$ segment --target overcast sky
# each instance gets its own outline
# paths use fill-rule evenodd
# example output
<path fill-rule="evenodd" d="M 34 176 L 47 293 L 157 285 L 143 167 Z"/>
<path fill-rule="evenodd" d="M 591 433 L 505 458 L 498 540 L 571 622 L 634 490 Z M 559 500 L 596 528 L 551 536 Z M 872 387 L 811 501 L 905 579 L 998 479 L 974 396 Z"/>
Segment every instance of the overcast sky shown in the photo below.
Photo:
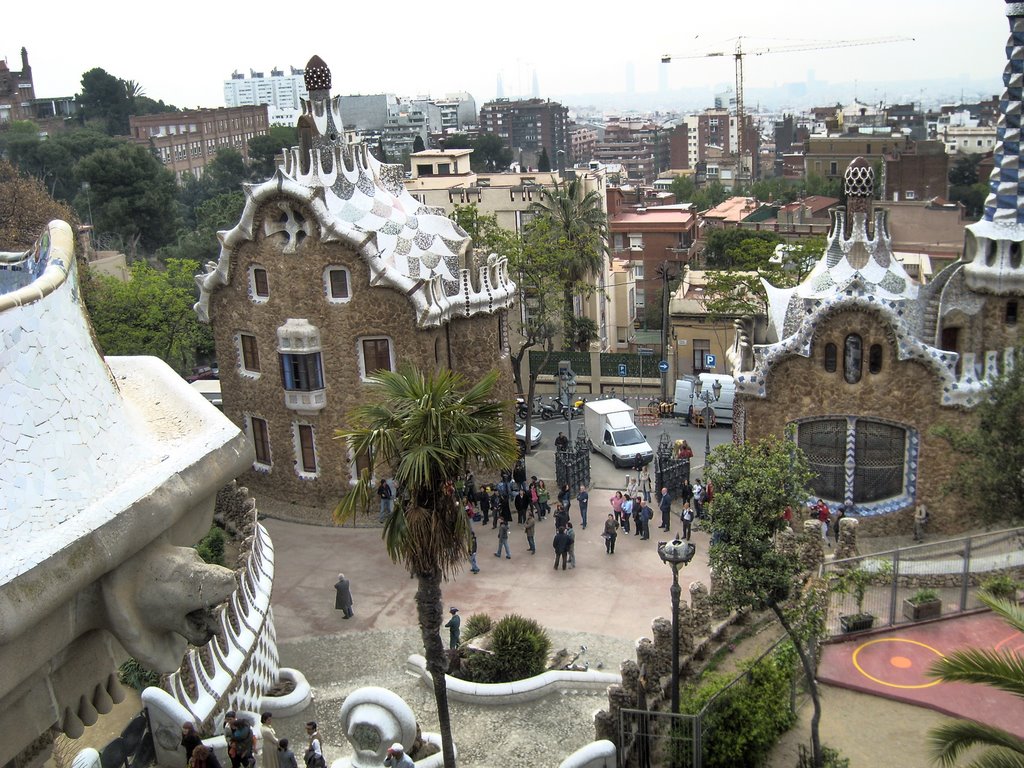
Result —
<path fill-rule="evenodd" d="M 495 96 L 497 76 L 502 75 L 505 96 L 529 95 L 535 70 L 542 97 L 559 98 L 567 94 L 625 91 L 630 69 L 638 92 L 659 90 L 660 55 L 732 50 L 735 36 L 744 35 L 747 49 L 895 35 L 915 38 L 915 42 L 746 57 L 745 74 L 748 88 L 769 87 L 813 78 L 818 81 L 941 80 L 990 80 L 990 93 L 999 92 L 1008 27 L 1002 0 L 737 0 L 726 3 L 654 0 L 641 3 L 571 0 L 524 0 L 508 3 L 465 0 L 307 3 L 174 0 L 170 3 L 64 0 L 21 2 L 0 28 L 0 53 L 12 69 L 20 69 L 20 48 L 27 47 L 39 97 L 78 93 L 81 74 L 94 66 L 141 83 L 147 95 L 182 107 L 223 106 L 223 82 L 236 70 L 302 67 L 312 54 L 319 54 L 333 70 L 333 93 L 443 94 L 466 89 L 481 103 Z M 667 87 L 724 86 L 732 82 L 733 64 L 731 58 L 677 60 L 667 68 Z"/>

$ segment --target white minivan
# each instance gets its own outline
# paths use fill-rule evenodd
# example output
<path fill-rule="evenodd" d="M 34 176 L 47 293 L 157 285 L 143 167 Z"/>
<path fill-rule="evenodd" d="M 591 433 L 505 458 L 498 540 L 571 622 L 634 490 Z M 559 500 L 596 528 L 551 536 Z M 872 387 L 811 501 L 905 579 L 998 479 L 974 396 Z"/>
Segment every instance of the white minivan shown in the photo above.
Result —
<path fill-rule="evenodd" d="M 735 385 L 733 377 L 725 374 L 701 373 L 699 377 L 704 392 L 711 392 L 715 381 L 721 382 L 721 392 L 718 400 L 710 404 L 715 414 L 716 423 L 732 424 L 733 418 L 733 413 Z M 693 390 L 697 377 L 688 376 L 676 381 L 674 404 L 676 415 L 686 416 L 690 420 L 691 406 L 695 412 L 702 410 L 705 406 L 704 402 L 693 396 Z"/>

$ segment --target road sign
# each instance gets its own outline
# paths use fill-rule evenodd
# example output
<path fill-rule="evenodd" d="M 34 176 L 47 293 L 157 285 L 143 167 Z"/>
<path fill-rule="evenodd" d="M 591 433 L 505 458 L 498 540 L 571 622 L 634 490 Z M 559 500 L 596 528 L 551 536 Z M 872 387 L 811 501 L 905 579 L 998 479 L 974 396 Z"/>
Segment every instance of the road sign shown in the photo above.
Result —
<path fill-rule="evenodd" d="M 663 374 L 669 370 L 669 363 L 665 360 L 661 360 L 658 364 L 659 369 Z"/>
<path fill-rule="evenodd" d="M 639 348 L 638 351 L 639 354 L 645 356 L 653 356 L 654 350 L 650 348 Z"/>
<path fill-rule="evenodd" d="M 716 355 L 712 354 L 705 354 L 705 367 L 712 369 L 716 367 Z"/>
<path fill-rule="evenodd" d="M 627 375 L 627 365 L 621 362 L 618 366 L 618 375 L 623 378 Z"/>

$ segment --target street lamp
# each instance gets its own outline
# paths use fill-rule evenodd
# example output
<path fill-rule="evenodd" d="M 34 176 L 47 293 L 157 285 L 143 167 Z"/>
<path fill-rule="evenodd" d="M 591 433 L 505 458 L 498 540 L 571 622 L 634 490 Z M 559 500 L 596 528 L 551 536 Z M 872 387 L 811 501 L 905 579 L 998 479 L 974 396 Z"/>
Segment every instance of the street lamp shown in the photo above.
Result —
<path fill-rule="evenodd" d="M 687 541 L 681 541 L 677 532 L 675 539 L 671 542 L 658 542 L 658 553 L 661 560 L 671 566 L 673 573 L 673 583 L 670 590 L 672 605 L 672 630 L 673 634 L 672 657 L 672 679 L 671 710 L 674 715 L 679 713 L 679 610 L 681 589 L 679 585 L 678 576 L 680 567 L 687 566 L 694 556 L 696 549 L 695 545 Z"/>
<path fill-rule="evenodd" d="M 703 388 L 703 383 L 698 375 L 693 388 L 693 396 L 705 404 L 703 411 L 706 434 L 705 454 L 704 463 L 706 469 L 710 447 L 710 427 L 711 417 L 714 413 L 710 404 L 719 400 L 722 388 L 720 380 L 716 379 L 713 384 L 710 392 Z"/>

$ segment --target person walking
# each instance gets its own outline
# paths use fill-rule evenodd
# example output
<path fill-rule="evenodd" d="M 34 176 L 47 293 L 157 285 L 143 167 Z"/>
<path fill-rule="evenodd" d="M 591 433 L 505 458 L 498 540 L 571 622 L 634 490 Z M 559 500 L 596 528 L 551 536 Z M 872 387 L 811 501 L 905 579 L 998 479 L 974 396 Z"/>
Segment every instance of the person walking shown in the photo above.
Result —
<path fill-rule="evenodd" d="M 646 464 L 640 471 L 639 482 L 639 489 L 645 501 L 650 502 L 652 497 L 652 480 Z"/>
<path fill-rule="evenodd" d="M 393 512 L 393 491 L 386 478 L 382 478 L 376 491 L 380 501 L 379 518 L 379 522 L 383 523 Z"/>
<path fill-rule="evenodd" d="M 470 534 L 469 557 L 471 568 L 470 570 L 473 575 L 480 572 L 477 560 L 478 543 L 476 533 L 471 529 Z"/>
<path fill-rule="evenodd" d="M 503 518 L 502 518 L 498 527 L 498 549 L 494 556 L 500 558 L 501 556 L 502 549 L 504 549 L 506 555 L 506 559 L 511 559 L 508 541 L 508 535 L 509 529 L 508 522 Z"/>
<path fill-rule="evenodd" d="M 571 509 L 571 504 L 572 496 L 569 484 L 564 483 L 558 495 L 558 500 L 562 505 L 566 514 L 567 518 Z"/>
<path fill-rule="evenodd" d="M 688 479 L 684 480 L 684 481 L 680 491 L 680 501 L 685 504 L 690 503 L 693 497 L 693 488 Z"/>
<path fill-rule="evenodd" d="M 692 524 L 694 518 L 694 514 L 689 502 L 686 502 L 683 507 L 681 518 L 682 524 L 682 538 L 690 541 Z"/>
<path fill-rule="evenodd" d="M 560 561 L 562 570 L 566 570 L 567 557 L 569 546 L 569 538 L 564 528 L 558 528 L 553 540 L 552 544 L 555 554 L 554 569 L 558 569 Z"/>
<path fill-rule="evenodd" d="M 625 481 L 624 494 L 632 499 L 636 496 L 639 486 L 637 479 L 636 479 L 630 475 L 626 475 Z"/>
<path fill-rule="evenodd" d="M 526 469 L 524 461 L 521 458 L 515 465 L 512 473 L 513 481 L 517 490 L 524 491 L 526 490 Z"/>
<path fill-rule="evenodd" d="M 195 729 L 194 722 L 187 721 L 181 726 L 182 736 L 180 743 L 186 752 L 186 766 L 188 766 L 194 753 L 195 748 L 202 745 L 202 741 Z"/>
<path fill-rule="evenodd" d="M 925 504 L 920 504 L 915 508 L 914 523 L 914 542 L 923 542 L 925 529 L 929 519 L 929 514 Z"/>
<path fill-rule="evenodd" d="M 632 497 L 628 496 L 623 497 L 621 504 L 621 522 L 620 524 L 624 534 L 628 536 L 630 532 L 630 521 L 632 513 L 633 505 Z"/>
<path fill-rule="evenodd" d="M 323 751 L 322 744 L 316 721 L 308 721 L 305 726 L 309 744 L 304 755 L 304 761 L 307 768 L 326 768 L 327 763 Z"/>
<path fill-rule="evenodd" d="M 568 555 L 567 557 L 569 566 L 572 570 L 576 567 L 575 550 L 575 532 L 572 524 L 570 521 L 567 525 L 565 533 L 569 540 L 568 547 Z"/>
<path fill-rule="evenodd" d="M 580 483 L 579 492 L 576 498 L 580 508 L 581 522 L 582 529 L 586 529 L 587 525 L 587 519 L 589 500 L 589 494 L 585 485 Z"/>
<path fill-rule="evenodd" d="M 444 627 L 449 629 L 449 648 L 454 650 L 458 648 L 460 643 L 460 638 L 461 618 L 459 615 L 458 608 L 453 606 L 449 610 L 451 617 Z"/>
<path fill-rule="evenodd" d="M 253 753 L 253 732 L 249 721 L 245 717 L 236 717 L 231 724 L 231 734 L 228 752 L 231 762 L 232 768 L 251 768 L 254 762 Z"/>
<path fill-rule="evenodd" d="M 667 533 L 670 529 L 670 520 L 672 499 L 666 486 L 661 489 L 661 495 L 659 501 L 659 507 L 661 514 L 661 524 L 659 527 Z"/>
<path fill-rule="evenodd" d="M 384 766 L 388 768 L 414 768 L 415 764 L 411 758 L 406 754 L 403 745 L 396 742 L 387 750 Z"/>
<path fill-rule="evenodd" d="M 261 713 L 261 722 L 260 729 L 262 741 L 262 764 L 263 768 L 280 768 L 279 763 L 279 741 L 272 725 L 272 713 L 268 712 Z"/>
<path fill-rule="evenodd" d="M 604 531 L 602 535 L 605 541 L 606 549 L 606 554 L 613 554 L 617 535 L 618 522 L 615 513 L 609 513 L 604 526 Z"/>
<path fill-rule="evenodd" d="M 529 511 L 527 515 L 524 531 L 528 542 L 528 545 L 531 555 L 536 553 L 535 538 L 535 531 L 536 519 L 533 511 Z"/>
<path fill-rule="evenodd" d="M 646 500 L 640 499 L 640 521 L 642 529 L 641 540 L 649 540 L 650 536 L 650 521 L 653 516 L 653 511 Z"/>
<path fill-rule="evenodd" d="M 343 619 L 350 619 L 354 614 L 352 609 L 353 603 L 350 587 L 350 583 L 343 573 L 338 573 L 338 580 L 335 585 L 336 595 L 336 601 L 335 610 L 343 610 Z"/>
<path fill-rule="evenodd" d="M 520 489 L 517 493 L 514 499 L 514 504 L 517 516 L 517 523 L 521 525 L 525 523 L 527 511 L 530 505 L 529 498 L 526 493 L 525 489 Z"/>
<path fill-rule="evenodd" d="M 703 487 L 700 478 L 698 478 L 692 488 L 692 505 L 696 519 L 702 518 L 703 514 Z"/>
<path fill-rule="evenodd" d="M 538 498 L 539 520 L 543 521 L 550 510 L 549 504 L 550 498 L 550 492 L 547 490 L 545 482 L 539 479 L 537 488 Z"/>
<path fill-rule="evenodd" d="M 496 529 L 499 521 L 500 513 L 500 495 L 496 488 L 491 491 L 490 505 L 489 503 L 492 519 L 492 529 Z"/>
<path fill-rule="evenodd" d="M 833 524 L 833 535 L 836 544 L 838 547 L 840 535 L 840 521 L 846 517 L 846 508 L 843 504 L 837 511 Z"/>
<path fill-rule="evenodd" d="M 644 533 L 643 529 L 644 515 L 644 505 L 642 497 L 638 494 L 634 496 L 632 508 L 634 524 L 634 536 L 638 536 L 642 538 Z"/>
<path fill-rule="evenodd" d="M 489 522 L 490 514 L 490 498 L 489 487 L 485 486 L 477 492 L 477 507 L 482 516 L 482 524 L 485 525 Z"/>

